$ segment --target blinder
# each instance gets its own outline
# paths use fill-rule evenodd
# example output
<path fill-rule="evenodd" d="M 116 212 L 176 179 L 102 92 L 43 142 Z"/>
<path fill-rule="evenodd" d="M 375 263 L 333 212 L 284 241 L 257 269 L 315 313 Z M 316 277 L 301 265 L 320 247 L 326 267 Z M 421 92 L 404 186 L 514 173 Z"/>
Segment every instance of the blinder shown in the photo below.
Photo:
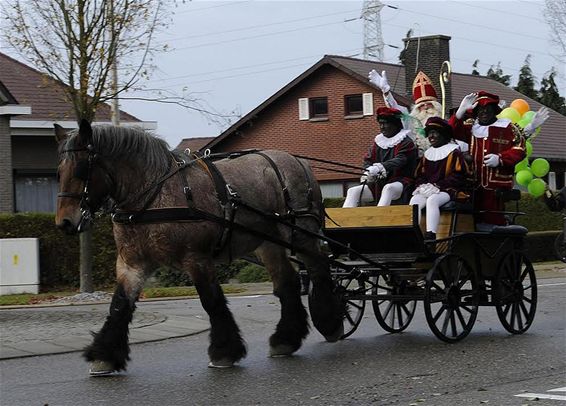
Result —
<path fill-rule="evenodd" d="M 89 195 L 89 189 L 91 178 L 93 163 L 96 157 L 96 153 L 93 146 L 90 144 L 83 148 L 71 148 L 62 150 L 61 153 L 78 152 L 88 152 L 88 158 L 77 161 L 73 173 L 73 177 L 80 180 L 84 183 L 83 191 L 80 193 L 64 192 L 59 192 L 57 195 L 58 198 L 70 198 L 80 200 L 79 207 L 80 207 L 81 219 L 77 228 L 79 232 L 88 224 L 92 222 L 94 215 L 94 211 L 90 204 L 92 199 Z"/>

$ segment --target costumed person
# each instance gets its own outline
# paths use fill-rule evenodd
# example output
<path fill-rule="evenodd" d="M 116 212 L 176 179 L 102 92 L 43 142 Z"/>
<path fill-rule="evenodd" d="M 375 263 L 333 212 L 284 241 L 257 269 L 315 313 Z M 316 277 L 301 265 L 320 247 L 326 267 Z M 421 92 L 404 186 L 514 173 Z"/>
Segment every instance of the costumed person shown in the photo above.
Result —
<path fill-rule="evenodd" d="M 472 157 L 475 177 L 475 182 L 474 210 L 479 211 L 492 211 L 486 213 L 478 213 L 476 217 L 476 228 L 481 231 L 488 231 L 495 225 L 506 225 L 506 220 L 503 213 L 494 213 L 493 211 L 504 211 L 504 203 L 497 193 L 498 189 L 512 189 L 514 183 L 513 178 L 514 166 L 526 156 L 524 136 L 520 128 L 512 124 L 510 120 L 505 118 L 498 119 L 497 116 L 501 111 L 499 96 L 482 91 L 465 96 L 455 114 L 450 118 L 449 123 L 453 128 L 455 137 L 469 144 Z M 471 109 L 473 118 L 463 121 L 464 117 Z"/>
<path fill-rule="evenodd" d="M 374 199 L 374 193 L 380 196 L 377 206 L 389 206 L 392 201 L 405 197 L 407 201 L 412 186 L 415 167 L 417 163 L 417 150 L 410 134 L 410 130 L 404 129 L 401 120 L 401 112 L 396 109 L 383 107 L 376 110 L 377 119 L 382 132 L 376 136 L 364 158 L 364 166 L 366 170 L 361 180 L 362 184 L 348 189 L 346 198 L 343 207 L 357 207 L 360 201 L 369 202 Z M 369 188 L 367 183 L 372 184 Z"/>
<path fill-rule="evenodd" d="M 415 138 L 414 140 L 418 147 L 420 157 L 430 147 L 430 143 L 425 135 L 424 128 L 429 117 L 442 117 L 442 105 L 438 101 L 437 93 L 429 77 L 424 72 L 419 71 L 414 79 L 412 91 L 414 104 L 410 113 L 407 108 L 398 104 L 389 89 L 391 89 L 386 76 L 386 71 L 382 71 L 381 75 L 374 70 L 371 70 L 368 76 L 370 82 L 382 91 L 385 102 L 388 107 L 394 108 L 400 110 L 403 114 L 403 122 L 405 128 L 410 129 Z M 467 151 L 467 146 L 463 142 L 459 145 L 463 153 Z M 455 140 L 450 142 L 456 142 Z"/>
<path fill-rule="evenodd" d="M 438 117 L 432 117 L 427 120 L 425 127 L 425 134 L 431 145 L 425 152 L 418 165 L 415 174 L 415 189 L 409 205 L 417 204 L 419 208 L 419 224 L 422 209 L 426 207 L 426 227 L 425 240 L 435 240 L 440 217 L 440 207 L 448 202 L 453 200 L 464 184 L 467 172 L 467 168 L 463 154 L 457 144 L 452 142 L 453 134 L 452 128 L 448 122 Z"/>

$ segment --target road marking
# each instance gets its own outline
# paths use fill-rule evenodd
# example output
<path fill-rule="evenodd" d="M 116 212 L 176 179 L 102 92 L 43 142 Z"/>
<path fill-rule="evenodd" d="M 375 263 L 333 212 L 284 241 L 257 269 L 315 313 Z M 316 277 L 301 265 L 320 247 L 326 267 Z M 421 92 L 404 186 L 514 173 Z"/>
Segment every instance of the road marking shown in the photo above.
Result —
<path fill-rule="evenodd" d="M 565 283 L 561 283 L 545 284 L 541 284 L 537 285 L 540 287 L 547 286 L 557 286 L 566 285 L 566 281 Z"/>
<path fill-rule="evenodd" d="M 559 388 L 548 390 L 550 392 L 566 392 L 566 387 L 561 387 L 563 388 Z"/>
<path fill-rule="evenodd" d="M 543 394 L 529 393 L 526 393 L 522 394 L 515 395 L 516 397 L 520 397 L 536 399 L 542 399 L 559 400 L 566 401 L 566 396 L 558 395 Z"/>

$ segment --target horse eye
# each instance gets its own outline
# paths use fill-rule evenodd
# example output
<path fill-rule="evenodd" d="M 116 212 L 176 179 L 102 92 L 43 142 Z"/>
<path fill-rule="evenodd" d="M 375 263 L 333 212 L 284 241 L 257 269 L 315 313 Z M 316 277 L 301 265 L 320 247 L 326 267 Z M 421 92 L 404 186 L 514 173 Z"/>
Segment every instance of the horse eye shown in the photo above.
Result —
<path fill-rule="evenodd" d="M 74 169 L 74 174 L 73 176 L 78 179 L 85 181 L 89 179 L 88 178 L 89 166 L 87 161 L 78 161 Z"/>

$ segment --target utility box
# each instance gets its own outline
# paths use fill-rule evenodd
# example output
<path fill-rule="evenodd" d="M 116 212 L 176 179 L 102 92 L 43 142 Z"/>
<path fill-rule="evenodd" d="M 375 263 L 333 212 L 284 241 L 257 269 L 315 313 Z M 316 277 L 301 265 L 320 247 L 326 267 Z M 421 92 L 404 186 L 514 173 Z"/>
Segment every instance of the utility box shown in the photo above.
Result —
<path fill-rule="evenodd" d="M 0 295 L 27 293 L 31 293 L 35 294 L 39 293 L 39 240 L 36 238 L 16 238 L 14 239 L 0 239 Z"/>

